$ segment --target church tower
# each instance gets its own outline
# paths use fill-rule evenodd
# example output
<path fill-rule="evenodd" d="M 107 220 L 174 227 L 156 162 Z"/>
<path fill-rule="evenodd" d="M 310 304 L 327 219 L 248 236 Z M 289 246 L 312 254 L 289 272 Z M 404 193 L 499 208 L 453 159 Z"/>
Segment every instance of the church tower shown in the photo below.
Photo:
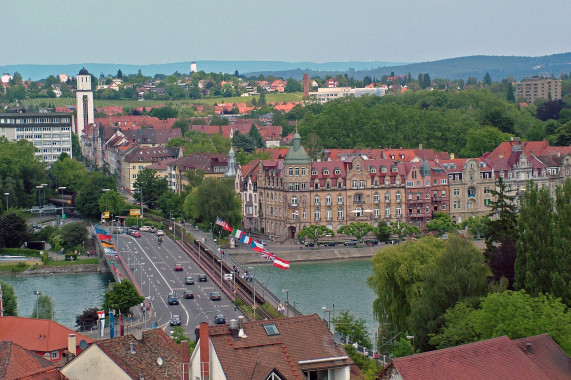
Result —
<path fill-rule="evenodd" d="M 85 68 L 81 69 L 76 79 L 76 98 L 77 120 L 77 128 L 76 133 L 80 138 L 83 136 L 85 127 L 89 124 L 94 123 L 94 108 L 93 93 L 91 87 L 91 76 Z"/>
<path fill-rule="evenodd" d="M 237 173 L 236 166 L 236 162 L 235 151 L 234 153 L 232 146 L 229 152 L 229 156 L 227 168 L 225 172 L 225 177 L 230 178 L 235 178 Z"/>

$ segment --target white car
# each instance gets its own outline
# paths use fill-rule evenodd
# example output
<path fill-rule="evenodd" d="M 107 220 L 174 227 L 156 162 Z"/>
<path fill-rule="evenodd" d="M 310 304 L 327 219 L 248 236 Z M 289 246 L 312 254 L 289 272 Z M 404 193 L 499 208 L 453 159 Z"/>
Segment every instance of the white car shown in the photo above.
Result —
<path fill-rule="evenodd" d="M 139 231 L 142 232 L 149 232 L 150 230 L 150 226 L 143 226 L 139 228 Z"/>
<path fill-rule="evenodd" d="M 156 236 L 163 236 L 164 234 L 163 230 L 157 230 L 156 234 L 158 235 Z"/>

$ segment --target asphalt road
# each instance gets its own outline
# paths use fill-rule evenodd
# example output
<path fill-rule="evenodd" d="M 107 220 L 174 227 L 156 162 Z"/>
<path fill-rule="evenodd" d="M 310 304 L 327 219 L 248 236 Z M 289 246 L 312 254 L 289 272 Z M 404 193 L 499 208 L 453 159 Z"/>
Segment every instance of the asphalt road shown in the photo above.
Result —
<path fill-rule="evenodd" d="M 126 235 L 120 235 L 117 250 L 122 253 L 136 281 L 145 295 L 150 298 L 153 311 L 151 316 L 147 316 L 149 328 L 156 322 L 158 327 L 163 328 L 168 334 L 170 330 L 170 320 L 173 314 L 180 315 L 181 325 L 189 337 L 194 337 L 194 328 L 201 322 L 214 323 L 215 314 L 224 314 L 228 323 L 229 319 L 237 319 L 241 312 L 234 310 L 234 302 L 221 292 L 217 285 L 209 278 L 207 282 L 198 282 L 198 276 L 202 273 L 195 262 L 173 241 L 165 235 L 160 246 L 156 234 L 148 232 L 141 232 L 141 237 L 137 238 Z M 179 298 L 179 305 L 169 305 L 167 300 L 169 292 L 175 292 Z M 218 291 L 223 298 L 219 301 L 210 301 L 210 295 L 211 291 Z M 185 278 L 190 275 L 194 277 L 195 285 L 184 285 Z M 191 290 L 194 295 L 194 299 L 186 299 L 182 297 L 185 290 Z M 182 264 L 183 271 L 173 271 L 176 264 Z"/>

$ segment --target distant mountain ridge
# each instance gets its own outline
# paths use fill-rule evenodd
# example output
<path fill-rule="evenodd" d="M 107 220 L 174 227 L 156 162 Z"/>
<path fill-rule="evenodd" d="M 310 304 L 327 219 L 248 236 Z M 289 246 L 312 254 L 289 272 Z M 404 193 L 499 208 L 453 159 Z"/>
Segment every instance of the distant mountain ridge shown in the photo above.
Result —
<path fill-rule="evenodd" d="M 419 73 L 429 73 L 432 79 L 439 78 L 454 80 L 475 77 L 479 80 L 488 72 L 494 81 L 512 76 L 518 80 L 543 73 L 552 74 L 557 77 L 562 73 L 571 73 L 571 52 L 538 57 L 512 56 L 471 56 L 416 63 L 374 62 L 363 62 L 357 61 L 317 63 L 309 62 L 261 61 L 196 61 L 198 71 L 233 74 L 236 70 L 241 74 L 248 76 L 271 75 L 285 79 L 290 78 L 301 80 L 306 73 L 312 76 L 324 77 L 328 75 L 334 76 L 346 74 L 350 77 L 361 80 L 366 76 L 379 80 L 383 75 L 390 75 L 392 71 L 397 75 L 411 75 L 415 80 Z M 62 65 L 14 65 L 0 66 L 0 73 L 10 73 L 19 72 L 24 79 L 38 80 L 62 73 L 73 77 L 84 67 L 97 78 L 101 73 L 115 75 L 119 69 L 125 74 L 135 74 L 140 70 L 145 75 L 152 76 L 156 74 L 189 73 L 191 61 L 174 63 L 138 65 L 87 63 Z"/>

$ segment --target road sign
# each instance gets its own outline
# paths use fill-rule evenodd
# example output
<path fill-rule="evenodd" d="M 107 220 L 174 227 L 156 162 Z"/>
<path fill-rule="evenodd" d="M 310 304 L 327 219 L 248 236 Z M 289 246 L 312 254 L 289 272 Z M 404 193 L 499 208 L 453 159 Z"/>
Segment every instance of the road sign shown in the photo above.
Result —
<path fill-rule="evenodd" d="M 140 209 L 130 209 L 130 216 L 136 216 L 140 215 Z"/>
<path fill-rule="evenodd" d="M 102 214 L 103 218 L 107 219 L 111 216 L 110 215 L 109 211 L 104 211 Z"/>
<path fill-rule="evenodd" d="M 105 317 L 105 311 L 97 311 L 97 312 L 99 319 L 104 319 Z"/>
<path fill-rule="evenodd" d="M 65 219 L 66 218 L 66 214 L 63 214 L 62 217 L 62 219 Z"/>
<path fill-rule="evenodd" d="M 224 280 L 232 280 L 233 278 L 233 274 L 231 273 L 225 273 L 224 276 Z"/>

